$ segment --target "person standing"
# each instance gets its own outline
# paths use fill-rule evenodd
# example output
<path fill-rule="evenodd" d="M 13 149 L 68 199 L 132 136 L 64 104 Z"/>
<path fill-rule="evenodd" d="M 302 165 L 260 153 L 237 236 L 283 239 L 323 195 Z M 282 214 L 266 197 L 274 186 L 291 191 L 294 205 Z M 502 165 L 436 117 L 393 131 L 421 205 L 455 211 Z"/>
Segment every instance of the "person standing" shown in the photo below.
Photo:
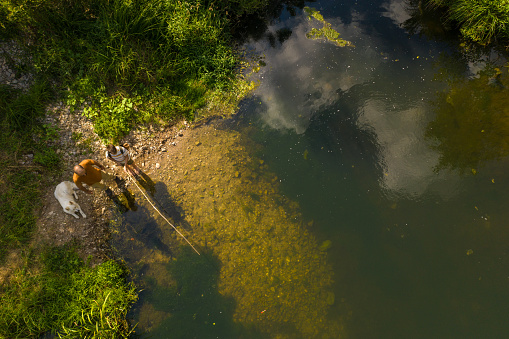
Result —
<path fill-rule="evenodd" d="M 74 173 L 73 180 L 77 187 L 81 190 L 89 194 L 93 194 L 93 191 L 86 188 L 82 185 L 85 184 L 93 188 L 101 191 L 105 191 L 108 196 L 112 193 L 111 189 L 102 182 L 103 181 L 113 179 L 116 177 L 104 171 L 105 169 L 103 165 L 99 162 L 91 159 L 85 159 L 73 168 Z"/>
<path fill-rule="evenodd" d="M 131 159 L 129 151 L 123 146 L 114 146 L 113 144 L 109 144 L 105 147 L 107 148 L 106 155 L 107 158 L 113 161 L 118 165 L 123 166 L 126 171 L 132 175 L 140 175 L 141 171 L 136 165 L 132 159 Z"/>

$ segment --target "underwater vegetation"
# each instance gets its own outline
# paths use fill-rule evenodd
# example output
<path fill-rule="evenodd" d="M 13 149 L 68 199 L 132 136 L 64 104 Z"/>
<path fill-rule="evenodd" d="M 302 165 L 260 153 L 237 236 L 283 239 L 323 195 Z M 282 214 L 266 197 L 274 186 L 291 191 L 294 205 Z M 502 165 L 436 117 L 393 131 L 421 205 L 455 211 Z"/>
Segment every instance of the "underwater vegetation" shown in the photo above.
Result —
<path fill-rule="evenodd" d="M 476 169 L 491 160 L 496 160 L 509 154 L 509 112 L 508 91 L 509 81 L 507 71 L 496 68 L 489 72 L 483 72 L 476 78 L 452 82 L 449 92 L 440 93 L 434 102 L 436 114 L 435 119 L 428 124 L 426 135 L 433 143 L 432 148 L 440 153 L 439 163 L 436 170 L 448 168 L 462 171 L 471 171 L 475 173 Z"/>
<path fill-rule="evenodd" d="M 306 35 L 307 38 L 315 40 L 325 40 L 333 42 L 338 46 L 343 47 L 348 46 L 355 47 L 351 42 L 343 39 L 339 37 L 340 35 L 337 31 L 332 28 L 331 24 L 324 20 L 324 19 L 320 12 L 312 8 L 306 6 L 304 8 L 304 12 L 307 16 L 310 22 L 313 18 L 322 23 L 323 27 L 319 29 L 313 28 Z"/>
<path fill-rule="evenodd" d="M 220 294 L 235 301 L 233 319 L 235 323 L 253 327 L 264 333 L 285 338 L 313 337 L 319 334 L 337 336 L 340 331 L 340 322 L 327 320 L 328 309 L 334 302 L 334 295 L 331 291 L 333 272 L 327 261 L 326 249 L 331 245 L 327 242 L 321 248 L 303 221 L 298 204 L 289 200 L 278 192 L 278 181 L 263 160 L 249 156 L 252 145 L 247 146 L 238 131 L 211 129 L 205 142 L 182 153 L 187 160 L 195 163 L 194 169 L 183 176 L 177 174 L 182 171 L 176 164 L 171 175 L 174 181 L 172 194 L 184 209 L 186 217 L 193 229 L 193 238 L 204 248 L 210 250 L 220 264 L 217 286 Z"/>
<path fill-rule="evenodd" d="M 200 135 L 206 134 L 207 138 L 176 151 L 173 155 L 175 160 L 161 166 L 156 178 L 156 198 L 164 205 L 169 203 L 178 211 L 177 216 L 170 216 L 176 227 L 180 229 L 199 251 L 199 256 L 159 217 L 147 208 L 141 199 L 136 200 L 140 205 L 136 212 L 127 214 L 130 223 L 124 223 L 114 235 L 115 240 L 125 254 L 126 262 L 143 281 L 144 288 L 135 311 L 140 322 L 138 328 L 156 336 L 171 333 L 171 338 L 186 338 L 186 334 L 192 333 L 199 337 L 215 334 L 220 337 L 273 338 L 301 338 L 322 337 L 337 338 L 341 331 L 341 319 L 328 319 L 328 311 L 335 303 L 335 296 L 332 291 L 333 273 L 331 265 L 327 263 L 327 250 L 331 245 L 330 241 L 320 244 L 308 230 L 309 224 L 303 220 L 298 204 L 289 200 L 278 192 L 278 180 L 263 160 L 250 155 L 256 146 L 244 139 L 239 132 L 208 125 L 200 127 Z M 178 332 L 171 330 L 178 323 L 181 328 Z M 172 183 L 160 185 L 159 180 Z"/>

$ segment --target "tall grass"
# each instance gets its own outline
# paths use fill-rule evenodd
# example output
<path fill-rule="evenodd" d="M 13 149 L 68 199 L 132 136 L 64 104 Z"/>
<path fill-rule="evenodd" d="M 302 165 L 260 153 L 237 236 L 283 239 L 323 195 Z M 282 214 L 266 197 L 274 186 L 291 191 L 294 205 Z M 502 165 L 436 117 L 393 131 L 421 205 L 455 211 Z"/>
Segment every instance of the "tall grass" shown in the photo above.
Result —
<path fill-rule="evenodd" d="M 27 93 L 18 90 L 14 90 L 6 86 L 0 86 L 0 165 L 2 169 L 0 176 L 0 261 L 3 260 L 8 250 L 18 247 L 26 242 L 30 237 L 35 226 L 35 203 L 40 198 L 43 174 L 50 177 L 61 171 L 60 160 L 53 147 L 47 145 L 57 136 L 52 128 L 40 123 L 39 118 L 44 114 L 44 107 L 50 97 L 44 82 L 37 82 Z M 23 162 L 27 162 L 26 155 L 32 155 L 32 161 L 28 165 Z"/>
<path fill-rule="evenodd" d="M 498 39 L 507 42 L 509 39 L 509 1 L 503 0 L 429 0 L 436 6 L 444 6 L 449 8 L 449 18 L 454 21 L 458 22 L 461 33 L 466 37 L 477 43 L 485 45 L 494 42 Z"/>
<path fill-rule="evenodd" d="M 109 0 L 79 0 L 71 2 L 64 0 L 1 0 L 0 5 L 0 14 L 6 21 L 0 34 L 12 36 L 12 32 L 31 40 L 34 70 L 52 76 L 70 93 L 69 102 L 77 107 L 86 102 L 91 103 L 89 115 L 95 122 L 96 131 L 104 141 L 117 139 L 129 131 L 132 126 L 142 122 L 161 119 L 168 121 L 184 118 L 193 120 L 196 110 L 204 104 L 208 96 L 234 89 L 240 57 L 233 48 L 230 32 L 230 17 L 253 11 L 266 1 L 224 1 L 212 2 L 204 0 Z M 133 105 L 115 111 L 110 108 L 125 99 Z M 116 125 L 111 132 L 107 130 L 112 122 Z"/>
<path fill-rule="evenodd" d="M 25 264 L 15 275 L 11 284 L 3 290 L 0 299 L 0 338 L 35 338 L 47 332 L 56 334 L 61 338 L 127 338 L 132 331 L 132 327 L 125 318 L 130 306 L 137 298 L 134 286 L 126 281 L 128 273 L 124 267 L 114 261 L 108 261 L 94 268 L 88 267 L 77 255 L 73 247 L 46 248 L 40 255 L 28 254 L 25 260 Z"/>

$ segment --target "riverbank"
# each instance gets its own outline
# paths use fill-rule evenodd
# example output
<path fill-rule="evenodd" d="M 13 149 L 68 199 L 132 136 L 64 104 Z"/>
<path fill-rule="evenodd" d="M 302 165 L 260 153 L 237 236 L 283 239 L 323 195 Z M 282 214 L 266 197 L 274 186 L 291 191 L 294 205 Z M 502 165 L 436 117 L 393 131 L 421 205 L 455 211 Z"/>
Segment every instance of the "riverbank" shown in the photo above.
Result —
<path fill-rule="evenodd" d="M 62 157 L 64 173 L 46 188 L 41 201 L 36 231 L 30 246 L 34 250 L 48 246 L 75 245 L 80 257 L 94 266 L 115 257 L 125 262 L 132 272 L 132 276 L 145 291 L 134 311 L 139 330 L 160 333 L 175 327 L 175 321 L 181 322 L 182 331 L 193 329 L 198 334 L 213 330 L 220 334 L 241 332 L 249 335 L 278 334 L 283 338 L 304 335 L 315 336 L 318 330 L 334 334 L 341 329 L 340 323 L 327 321 L 325 317 L 336 296 L 329 290 L 333 280 L 330 266 L 326 261 L 326 250 L 322 250 L 308 230 L 313 222 L 303 220 L 298 206 L 279 193 L 278 181 L 263 160 L 252 155 L 256 145 L 247 140 L 225 120 L 210 120 L 198 126 L 183 122 L 173 126 L 146 126 L 133 131 L 121 141 L 130 143 L 134 160 L 148 177 L 156 183 L 159 202 L 172 204 L 177 212 L 168 216 L 200 252 L 200 257 L 150 208 L 133 183 L 122 170 L 104 158 L 104 146 L 94 132 L 90 121 L 61 104 L 50 108 L 43 122 L 61 131 L 53 146 Z M 79 202 L 87 217 L 77 219 L 64 212 L 52 193 L 56 184 L 72 178 L 72 167 L 86 157 L 103 162 L 109 172 L 125 178 L 127 188 L 135 197 L 136 209 L 124 216 L 115 204 L 101 192 L 88 195 L 78 190 Z M 166 289 L 165 295 L 186 297 L 190 310 L 208 319 L 196 326 L 186 311 L 173 312 L 170 298 L 165 309 L 154 302 L 155 294 Z M 186 286 L 193 286 L 195 278 L 204 282 L 203 289 L 212 295 L 203 301 L 197 294 L 187 295 L 177 291 Z M 167 271 L 173 265 L 185 265 L 186 274 Z M 117 196 L 122 197 L 122 190 L 111 181 L 111 186 Z M 292 329 L 281 332 L 280 323 L 292 323 Z M 204 310 L 194 303 L 214 301 Z M 15 256 L 10 256 L 8 262 L 16 263 Z M 212 329 L 210 325 L 212 320 L 219 326 Z M 30 161 L 24 160 L 24 166 L 30 166 Z M 322 322 L 320 329 L 314 325 Z"/>
<path fill-rule="evenodd" d="M 93 38 L 89 49 L 86 40 L 73 39 L 85 45 L 61 44 L 58 37 L 50 43 L 42 39 L 37 60 L 11 60 L 3 65 L 16 65 L 6 85 L 19 85 L 20 75 L 30 73 L 33 65 L 41 77 L 33 80 L 49 94 L 38 102 L 46 108 L 43 115 L 39 109 L 23 116 L 14 110 L 8 125 L 17 128 L 24 140 L 32 138 L 31 129 L 42 128 L 43 138 L 36 137 L 39 148 L 29 149 L 22 141 L 14 153 L 14 166 L 36 178 L 39 191 L 36 200 L 23 197 L 36 212 L 34 233 L 29 229 L 30 243 L 9 243 L 19 248 L 9 254 L 1 276 L 2 287 L 21 296 L 27 291 L 34 277 L 42 282 L 36 290 L 61 292 L 60 287 L 70 288 L 74 294 L 61 297 L 64 303 L 75 298 L 83 303 L 74 309 L 92 314 L 96 306 L 111 299 L 108 292 L 90 295 L 81 300 L 83 289 L 77 288 L 69 281 L 83 274 L 81 266 L 60 271 L 65 262 L 50 268 L 58 273 L 53 285 L 46 285 L 46 266 L 37 266 L 37 260 L 48 248 L 65 256 L 67 248 L 77 252 L 80 266 L 85 261 L 92 267 L 100 268 L 116 259 L 137 274 L 140 264 L 150 272 L 158 272 L 154 280 L 174 297 L 180 296 L 180 287 L 192 285 L 192 281 L 179 282 L 183 277 L 177 273 L 159 281 L 161 270 L 151 269 L 150 264 L 157 261 L 165 265 L 185 263 L 185 252 L 179 247 L 181 239 L 172 232 L 171 239 L 154 237 L 171 254 L 162 255 L 145 245 L 134 250 L 144 239 L 114 227 L 124 224 L 117 205 L 99 191 L 89 196 L 78 191 L 79 203 L 88 217 L 76 219 L 64 213 L 52 193 L 59 182 L 72 179 L 72 167 L 88 157 L 103 162 L 109 172 L 128 178 L 104 158 L 104 145 L 106 140 L 121 144 L 128 141 L 135 160 L 147 175 L 166 189 L 182 212 L 177 218 L 184 222 L 191 239 L 205 256 L 218 264 L 204 280 L 202 269 L 196 269 L 197 279 L 211 284 L 207 287 L 213 296 L 226 304 L 227 310 L 223 316 L 223 336 L 236 332 L 238 327 L 245 327 L 247 333 L 271 332 L 281 336 L 312 335 L 318 330 L 314 324 L 325 320 L 326 309 L 334 303 L 334 295 L 329 289 L 332 279 L 325 251 L 319 250 L 315 240 L 309 233 L 295 206 L 276 191 L 277 180 L 261 159 L 251 157 L 243 145 L 242 135 L 234 131 L 215 132 L 212 126 L 193 129 L 182 117 L 194 120 L 198 117 L 227 115 L 253 86 L 236 75 L 242 65 L 223 40 L 196 44 L 194 53 L 205 57 L 181 64 L 182 74 L 175 74 L 173 59 L 162 65 L 148 63 L 152 68 L 148 71 L 145 64 L 130 64 L 126 74 L 103 68 L 112 65 L 101 58 L 89 67 L 80 62 L 98 57 L 93 52 L 102 43 Z M 81 327 L 73 318 L 47 317 L 46 307 L 59 308 L 50 295 L 42 301 L 34 294 L 33 301 L 17 307 L 16 298 L 10 298 L 10 305 L 17 308 L 20 319 L 25 319 L 23 307 L 28 310 L 37 308 L 39 319 L 52 318 L 50 324 L 40 324 L 27 330 L 31 335 L 60 330 L 61 325 Z M 196 329 L 200 333 L 208 333 L 211 322 L 203 321 L 197 328 L 186 312 L 177 312 L 152 305 L 147 307 L 162 315 L 158 324 L 151 320 L 145 328 L 165 329 L 165 324 L 185 318 L 189 326 L 178 326 L 183 331 Z M 185 21 L 186 36 L 168 37 L 169 55 L 184 56 L 193 48 L 171 45 L 174 41 L 213 36 L 197 30 L 197 26 L 212 27 L 211 22 L 191 24 Z M 119 234 L 132 251 L 117 252 L 111 246 L 111 239 Z M 189 312 L 211 312 L 196 306 L 200 293 L 189 294 Z M 199 8 L 178 2 L 177 10 L 185 17 Z M 103 282 L 114 293 L 123 289 L 111 275 Z M 94 15 L 87 15 L 82 22 L 92 26 L 104 24 Z M 115 307 L 127 312 L 134 297 L 125 292 L 124 307 Z M 147 259 L 148 253 L 150 262 L 128 262 L 131 254 Z M 120 201 L 126 191 L 109 182 Z M 110 55 L 112 61 L 123 67 L 124 56 Z M 56 28 L 50 32 L 68 32 L 59 28 L 62 22 L 48 22 Z M 126 180 L 128 193 L 137 194 L 131 181 Z M 65 101 L 47 104 L 57 96 L 67 95 Z M 256 275 L 260 270 L 268 273 L 253 280 L 243 277 Z M 126 46 L 134 55 L 139 51 L 140 45 Z M 216 23 L 212 9 L 205 9 L 208 18 Z M 333 322 L 325 331 L 335 332 L 339 324 Z M 44 23 L 40 28 L 34 35 L 48 33 Z M 17 326 L 23 331 L 30 326 L 21 320 Z M 102 17 L 108 21 L 110 13 L 101 8 Z M 64 94 L 55 81 L 68 87 Z M 292 323 L 290 330 L 280 328 L 285 323 Z M 141 322 L 149 312 L 139 312 Z M 94 319 L 87 326 L 105 322 Z M 139 88 L 130 87 L 132 83 L 146 85 Z M 128 7 L 124 13 L 139 13 Z M 16 289 L 20 280 L 26 289 Z M 15 95 L 23 99 L 23 88 Z M 308 281 L 316 287 L 308 292 Z M 44 58 L 47 52 L 57 59 Z M 268 307 L 270 312 L 260 311 L 260 307 Z M 258 259 L 260 251 L 268 255 Z M 143 199 L 136 197 L 140 208 Z M 206 72 L 195 74 L 195 68 Z M 83 70 L 95 71 L 84 75 Z M 150 22 L 155 17 L 144 17 Z M 241 305 L 234 308 L 232 302 Z"/>
<path fill-rule="evenodd" d="M 78 190 L 79 202 L 87 217 L 78 219 L 64 213 L 60 205 L 53 195 L 53 187 L 49 187 L 44 196 L 41 212 L 38 217 L 38 228 L 34 238 L 38 241 L 53 246 L 58 246 L 71 242 L 77 242 L 80 255 L 84 260 L 91 257 L 93 263 L 99 263 L 111 255 L 107 242 L 110 236 L 108 228 L 109 222 L 113 218 L 112 210 L 116 207 L 111 200 L 104 193 L 96 190 L 92 196 Z M 121 167 L 115 166 L 112 161 L 105 158 L 105 146 L 94 132 L 92 122 L 78 113 L 70 113 L 69 108 L 60 103 L 49 110 L 45 122 L 62 132 L 56 146 L 63 159 L 64 174 L 55 181 L 55 185 L 62 181 L 72 181 L 72 168 L 78 163 L 85 159 L 91 159 L 101 162 L 106 168 L 106 172 L 116 175 L 127 180 L 127 187 L 131 186 L 130 179 Z M 130 143 L 130 151 L 134 160 L 143 171 L 155 170 L 159 162 L 164 161 L 163 157 L 168 154 L 168 149 L 184 139 L 185 131 L 190 125 L 183 121 L 179 126 L 148 126 L 133 131 L 122 140 L 121 144 Z M 123 191 L 114 182 L 106 182 L 119 197 Z"/>

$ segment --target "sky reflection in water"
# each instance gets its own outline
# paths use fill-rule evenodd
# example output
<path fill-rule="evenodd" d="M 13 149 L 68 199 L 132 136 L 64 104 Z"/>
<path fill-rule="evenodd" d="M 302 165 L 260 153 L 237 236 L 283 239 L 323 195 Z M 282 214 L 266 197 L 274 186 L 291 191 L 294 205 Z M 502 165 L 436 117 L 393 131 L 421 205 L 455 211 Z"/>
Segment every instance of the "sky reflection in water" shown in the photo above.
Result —
<path fill-rule="evenodd" d="M 445 174 L 438 175 L 432 171 L 438 161 L 438 154 L 429 148 L 423 137 L 424 129 L 433 113 L 428 104 L 434 98 L 435 92 L 444 88 L 443 83 L 433 82 L 434 71 L 432 64 L 438 53 L 432 46 L 418 39 L 409 40 L 401 28 L 394 26 L 394 33 L 401 44 L 383 40 L 388 38 L 387 32 L 376 32 L 376 26 L 367 28 L 364 16 L 359 13 L 351 13 L 352 20 L 347 26 L 338 18 L 329 18 L 325 9 L 322 13 L 343 38 L 352 42 L 356 47 L 338 47 L 331 43 L 309 40 L 305 35 L 314 25 L 303 16 L 298 16 L 271 27 L 272 31 L 291 26 L 292 34 L 278 49 L 273 49 L 267 41 L 254 42 L 250 46 L 258 51 L 265 51 L 266 66 L 259 73 L 261 84 L 256 94 L 262 105 L 258 111 L 263 122 L 271 128 L 304 134 L 314 119 L 320 119 L 320 114 L 340 101 L 348 101 L 348 113 L 344 108 L 336 113 L 340 119 L 351 115 L 357 122 L 357 127 L 369 131 L 375 136 L 379 151 L 379 166 L 383 173 L 380 184 L 392 193 L 414 196 L 422 195 L 434 181 L 448 182 L 447 187 L 437 186 L 445 196 L 451 191 L 453 179 Z M 383 5 L 389 10 L 381 15 L 394 19 L 397 24 L 408 18 L 401 0 Z M 386 25 L 389 19 L 383 20 Z"/>
<path fill-rule="evenodd" d="M 288 39 L 274 48 L 266 41 L 250 42 L 249 47 L 265 55 L 265 65 L 258 74 L 261 82 L 254 99 L 242 108 L 246 121 L 259 123 L 260 132 L 251 135 L 265 145 L 264 158 L 281 179 L 287 196 L 299 201 L 306 217 L 315 219 L 316 231 L 334 243 L 329 258 L 334 264 L 338 299 L 345 298 L 353 309 L 353 319 L 345 331 L 356 338 L 422 338 L 437 337 L 458 338 L 486 336 L 494 337 L 509 330 L 502 319 L 508 308 L 503 302 L 509 300 L 504 272 L 508 269 L 506 221 L 509 217 L 505 207 L 508 198 L 503 187 L 509 180 L 504 170 L 508 160 L 484 163 L 483 172 L 465 176 L 449 170 L 434 171 L 442 154 L 430 147 L 431 142 L 425 136 L 429 123 L 435 119 L 437 92 L 449 91 L 449 84 L 434 79 L 440 71 L 436 66 L 441 52 L 450 53 L 449 47 L 414 36 L 410 38 L 400 26 L 408 17 L 403 0 L 389 1 L 353 1 L 340 4 L 334 1 L 311 3 L 343 38 L 352 42 L 356 48 L 342 48 L 326 42 L 308 40 L 305 35 L 313 25 L 303 16 L 290 17 L 268 28 L 273 32 L 288 27 L 293 31 Z M 465 79 L 472 78 L 485 62 L 471 62 L 462 66 L 472 74 L 465 74 Z"/>

